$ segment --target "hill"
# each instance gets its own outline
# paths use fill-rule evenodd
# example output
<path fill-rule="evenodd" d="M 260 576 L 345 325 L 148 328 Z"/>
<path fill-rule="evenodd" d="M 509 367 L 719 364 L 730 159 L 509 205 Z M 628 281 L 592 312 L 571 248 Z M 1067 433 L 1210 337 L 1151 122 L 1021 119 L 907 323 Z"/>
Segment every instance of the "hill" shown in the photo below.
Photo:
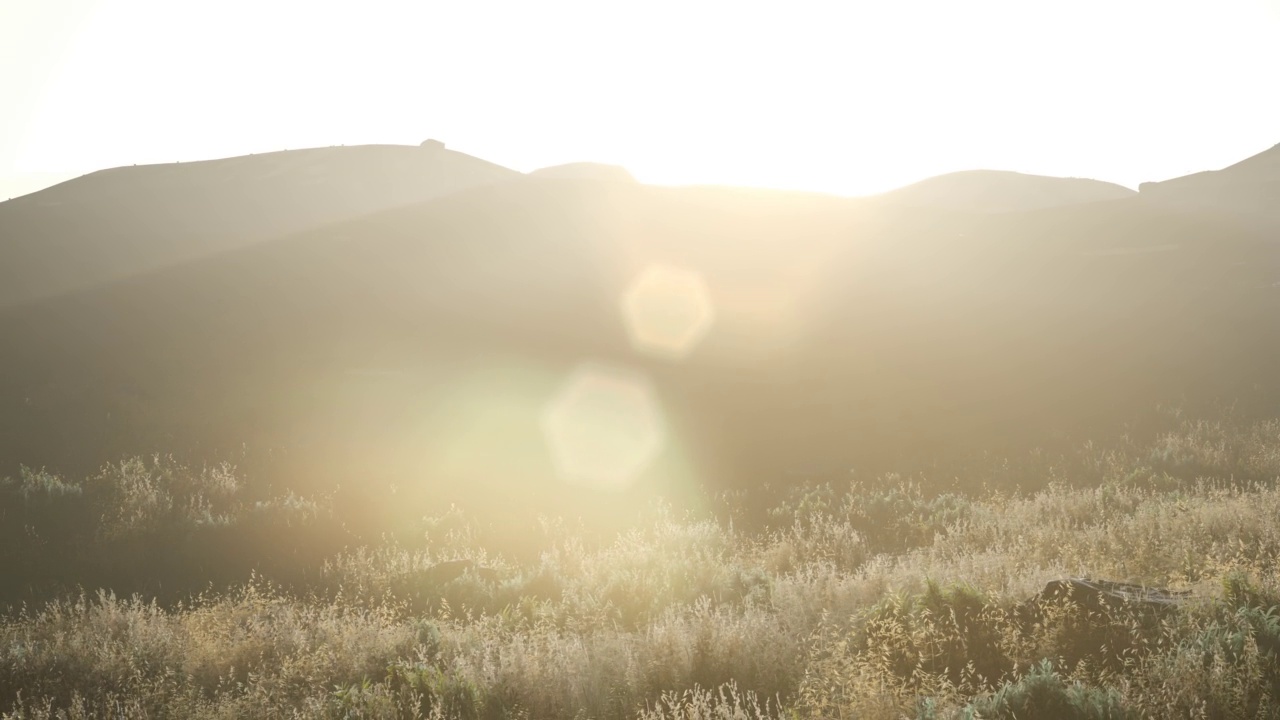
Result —
<path fill-rule="evenodd" d="M 553 166 L 536 170 L 530 174 L 537 176 L 551 178 L 592 179 L 619 182 L 636 182 L 635 178 L 624 167 L 613 165 L 585 162 L 579 162 Z"/>
<path fill-rule="evenodd" d="M 92 173 L 0 205 L 0 307 L 56 296 L 297 231 L 514 177 L 520 173 L 441 147 L 414 147 L 385 145 L 305 149 L 198 162 L 124 167 Z"/>
<path fill-rule="evenodd" d="M 649 477 L 654 483 L 760 483 L 800 474 L 827 476 L 953 454 L 996 452 L 1049 437 L 1078 438 L 1163 403 L 1238 399 L 1263 405 L 1280 396 L 1273 369 L 1280 356 L 1275 257 L 1270 239 L 1251 230 L 1173 213 L 1134 198 L 987 215 L 806 194 L 717 188 L 671 188 L 530 176 L 488 185 L 308 230 L 0 314 L 2 463 L 53 464 L 75 473 L 126 453 L 168 451 L 211 458 L 248 444 L 289 458 L 289 478 L 400 476 L 435 494 L 467 491 L 546 500 L 555 475 L 538 419 L 582 361 L 625 366 L 650 377 L 665 431 L 662 455 Z M 681 354 L 652 354 L 635 342 L 635 285 L 651 268 L 693 281 L 659 285 L 658 318 L 703 312 L 710 328 Z"/>
<path fill-rule="evenodd" d="M 1210 214 L 1226 221 L 1241 222 L 1260 228 L 1273 231 L 1280 226 L 1280 151 L 1280 144 L 1221 170 L 1201 172 L 1161 182 L 1142 183 L 1139 188 L 1143 199 L 1172 210 Z"/>
<path fill-rule="evenodd" d="M 640 364 L 690 380 L 735 369 L 757 375 L 801 333 L 801 285 L 822 250 L 840 243 L 843 217 L 856 201 L 802 195 L 673 190 L 636 185 L 528 177 L 327 226 L 0 314 L 0 349 L 8 352 L 4 378 L 8 459 L 78 455 L 86 465 L 145 438 L 184 447 L 222 443 L 314 448 L 316 463 L 334 460 L 320 448 L 369 442 L 367 457 L 394 458 L 390 440 L 423 430 L 396 413 L 422 413 L 447 396 L 486 382 L 515 382 L 503 373 L 532 373 L 533 381 L 507 402 L 540 404 L 570 366 L 589 357 Z M 656 262 L 702 269 L 718 305 L 714 332 L 682 363 L 648 359 L 633 352 L 620 316 L 620 298 L 635 275 Z M 49 434 L 55 424 L 84 441 L 76 451 Z M 799 254 L 774 241 L 788 232 L 807 235 Z"/>
<path fill-rule="evenodd" d="M 1115 184 L 1087 179 L 1051 177 L 996 170 L 971 170 L 940 175 L 878 196 L 882 201 L 915 207 L 926 207 L 966 212 L 987 213 L 1016 212 L 1126 198 L 1135 194 L 1133 190 Z"/>

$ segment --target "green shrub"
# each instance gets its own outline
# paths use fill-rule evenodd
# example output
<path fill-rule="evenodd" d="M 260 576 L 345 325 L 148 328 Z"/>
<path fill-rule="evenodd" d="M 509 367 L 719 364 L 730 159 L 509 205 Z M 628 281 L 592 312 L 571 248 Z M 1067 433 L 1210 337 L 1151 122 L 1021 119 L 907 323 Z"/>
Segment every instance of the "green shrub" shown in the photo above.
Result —
<path fill-rule="evenodd" d="M 1124 720 L 1135 715 L 1124 707 L 1120 694 L 1116 691 L 1067 682 L 1056 672 L 1049 660 L 1044 660 L 1019 679 L 1007 683 L 991 695 L 978 699 L 957 715 L 965 720 Z M 920 720 L 932 720 L 934 715 L 928 710 L 920 712 Z"/>
<path fill-rule="evenodd" d="M 1193 623 L 1184 630 L 1187 635 L 1175 637 L 1164 651 L 1154 654 L 1138 665 L 1131 674 L 1132 694 L 1146 715 L 1151 717 L 1260 718 L 1280 718 L 1280 664 L 1276 654 L 1280 646 L 1280 618 L 1274 611 L 1255 608 L 1241 608 L 1233 612 L 1213 616 L 1197 631 Z"/>

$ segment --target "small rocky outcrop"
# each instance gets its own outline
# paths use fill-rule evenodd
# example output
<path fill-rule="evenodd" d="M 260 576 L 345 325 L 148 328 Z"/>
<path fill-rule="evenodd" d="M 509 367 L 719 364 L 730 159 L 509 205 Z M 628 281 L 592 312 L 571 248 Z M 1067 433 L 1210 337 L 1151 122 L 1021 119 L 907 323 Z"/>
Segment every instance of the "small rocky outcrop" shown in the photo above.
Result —
<path fill-rule="evenodd" d="M 1160 612 L 1174 608 L 1191 598 L 1191 593 L 1184 591 L 1176 591 L 1133 584 L 1083 578 L 1070 578 L 1051 581 L 1036 595 L 1017 606 L 1015 615 L 1024 623 L 1039 622 L 1050 608 L 1073 605 L 1088 614 L 1103 617 L 1110 616 L 1121 610 L 1146 612 Z"/>

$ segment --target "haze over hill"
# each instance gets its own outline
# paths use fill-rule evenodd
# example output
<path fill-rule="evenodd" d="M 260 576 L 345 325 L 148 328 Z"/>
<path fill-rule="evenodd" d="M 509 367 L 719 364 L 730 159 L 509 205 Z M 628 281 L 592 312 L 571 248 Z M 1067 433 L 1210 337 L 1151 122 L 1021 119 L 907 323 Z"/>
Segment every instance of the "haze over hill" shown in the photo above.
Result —
<path fill-rule="evenodd" d="M 925 188 L 960 187 L 954 200 L 919 206 L 869 199 L 724 188 L 669 188 L 512 172 L 447 150 L 426 158 L 418 148 L 351 148 L 97 173 L 0 211 L 23 220 L 8 235 L 6 270 L 28 297 L 53 288 L 82 290 L 0 312 L 2 462 L 86 467 L 131 451 L 175 451 L 211 457 L 246 444 L 292 454 L 294 478 L 367 474 L 413 479 L 420 487 L 527 492 L 542 498 L 555 476 L 538 419 L 583 361 L 623 367 L 649 378 L 667 432 L 650 477 L 722 483 L 766 482 L 793 472 L 835 473 L 929 455 L 1009 447 L 1054 433 L 1071 435 L 1174 400 L 1265 402 L 1278 395 L 1280 267 L 1273 239 L 1248 226 L 1176 212 L 1134 197 L 1091 203 L 1119 188 L 1089 181 L 1045 182 L 1056 202 L 1033 211 L 1008 211 L 1009 197 L 1028 203 L 1042 180 L 980 173 L 943 178 Z M 635 327 L 637 302 L 653 304 L 658 321 L 703 325 L 678 352 L 650 353 Z M 71 259 L 107 257 L 122 247 L 110 283 L 97 264 L 71 265 Z M 1014 193 L 972 193 L 966 181 L 993 177 Z"/>
<path fill-rule="evenodd" d="M 971 170 L 933 177 L 879 196 L 882 200 L 908 206 L 936 208 L 981 213 L 1015 212 L 1125 198 L 1137 194 L 1133 190 L 1114 184 L 1095 180 L 1039 176 L 1007 171 Z"/>
<path fill-rule="evenodd" d="M 1202 172 L 1161 182 L 1143 183 L 1139 188 L 1143 198 L 1174 210 L 1204 212 L 1274 230 L 1280 228 L 1280 144 L 1221 170 Z"/>
<path fill-rule="evenodd" d="M 120 167 L 94 173 L 0 204 L 0 307 L 67 293 L 301 230 L 514 177 L 520 173 L 441 147 L 386 146 L 312 148 L 189 163 Z"/>
<path fill-rule="evenodd" d="M 621 182 L 636 182 L 635 178 L 624 167 L 599 163 L 579 162 L 548 167 L 535 170 L 530 174 L 542 177 L 561 178 L 592 179 Z"/>

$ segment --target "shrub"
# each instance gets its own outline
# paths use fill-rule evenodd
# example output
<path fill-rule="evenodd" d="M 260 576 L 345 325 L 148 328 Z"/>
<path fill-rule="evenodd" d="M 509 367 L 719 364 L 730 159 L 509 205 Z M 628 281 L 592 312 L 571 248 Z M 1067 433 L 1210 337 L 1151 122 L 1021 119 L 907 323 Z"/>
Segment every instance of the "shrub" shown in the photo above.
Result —
<path fill-rule="evenodd" d="M 134 457 L 107 466 L 89 480 L 89 487 L 95 501 L 102 509 L 100 532 L 103 539 L 113 539 L 171 531 L 180 527 L 231 524 L 240 506 L 239 495 L 241 484 L 231 466 L 223 464 L 196 471 L 179 463 L 170 456 L 155 455 L 148 459 Z"/>
<path fill-rule="evenodd" d="M 1021 678 L 1007 683 L 991 695 L 977 700 L 957 714 L 964 720 L 1027 720 L 1043 718 L 1058 720 L 1124 720 L 1135 715 L 1126 709 L 1118 692 L 1065 681 L 1054 669 L 1051 663 L 1046 660 L 1035 666 Z M 921 720 L 932 720 L 936 715 L 927 708 L 920 713 Z"/>
<path fill-rule="evenodd" d="M 0 480 L 0 489 L 14 493 L 25 501 L 56 500 L 64 497 L 81 495 L 83 491 L 81 484 L 67 481 L 60 476 L 50 473 L 44 469 L 34 470 L 22 464 L 19 471 L 19 477 L 16 481 L 7 477 Z"/>

